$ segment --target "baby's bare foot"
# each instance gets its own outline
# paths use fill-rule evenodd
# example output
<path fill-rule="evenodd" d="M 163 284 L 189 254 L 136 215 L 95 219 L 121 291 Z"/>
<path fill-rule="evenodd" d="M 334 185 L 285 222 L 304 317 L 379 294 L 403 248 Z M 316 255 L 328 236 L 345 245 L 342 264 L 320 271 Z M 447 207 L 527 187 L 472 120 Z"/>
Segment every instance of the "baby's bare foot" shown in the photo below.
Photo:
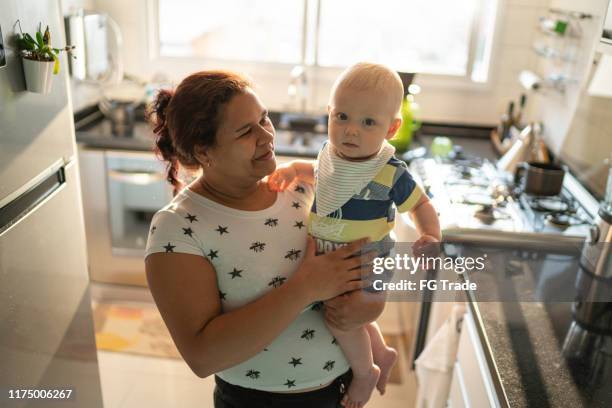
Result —
<path fill-rule="evenodd" d="M 382 396 L 386 390 L 387 381 L 388 382 L 392 367 L 393 367 L 397 360 L 398 353 L 395 349 L 387 347 L 380 361 L 377 360 L 376 363 L 380 369 L 380 375 L 376 387 Z"/>
<path fill-rule="evenodd" d="M 347 392 L 342 401 L 342 405 L 347 408 L 362 408 L 370 398 L 372 392 L 377 384 L 381 371 L 377 365 L 373 365 L 369 371 L 364 376 L 359 376 L 354 374 Z"/>

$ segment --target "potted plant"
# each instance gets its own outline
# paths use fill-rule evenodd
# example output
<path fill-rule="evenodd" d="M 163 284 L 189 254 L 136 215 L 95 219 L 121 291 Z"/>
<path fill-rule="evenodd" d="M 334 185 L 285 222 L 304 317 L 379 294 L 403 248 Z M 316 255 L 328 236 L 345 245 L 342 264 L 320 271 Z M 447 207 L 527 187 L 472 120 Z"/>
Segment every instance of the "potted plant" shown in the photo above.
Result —
<path fill-rule="evenodd" d="M 23 33 L 19 24 L 20 33 L 18 36 L 17 42 L 22 59 L 26 82 L 27 89 L 32 92 L 46 94 L 50 92 L 52 81 L 52 76 L 59 72 L 59 54 L 62 50 L 70 54 L 75 46 L 66 46 L 63 48 L 53 48 L 50 41 L 51 37 L 48 25 L 43 34 L 40 23 L 34 37 L 27 33 Z"/>

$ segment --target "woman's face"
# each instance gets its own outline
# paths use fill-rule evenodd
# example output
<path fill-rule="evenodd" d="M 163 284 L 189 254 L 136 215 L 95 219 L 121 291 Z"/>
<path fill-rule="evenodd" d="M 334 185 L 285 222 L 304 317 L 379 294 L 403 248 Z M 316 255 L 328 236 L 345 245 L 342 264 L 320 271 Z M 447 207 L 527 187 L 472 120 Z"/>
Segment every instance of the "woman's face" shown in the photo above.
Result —
<path fill-rule="evenodd" d="M 273 143 L 275 134 L 275 130 L 268 116 L 268 112 L 258 97 L 252 90 L 248 89 L 244 94 L 238 94 L 231 99 L 221 112 L 221 120 L 216 136 L 216 146 L 207 149 L 207 156 L 211 163 L 210 167 L 203 169 L 208 173 L 216 172 L 226 180 L 231 179 L 241 182 L 250 182 L 257 181 L 270 174 L 275 170 L 276 166 Z"/>

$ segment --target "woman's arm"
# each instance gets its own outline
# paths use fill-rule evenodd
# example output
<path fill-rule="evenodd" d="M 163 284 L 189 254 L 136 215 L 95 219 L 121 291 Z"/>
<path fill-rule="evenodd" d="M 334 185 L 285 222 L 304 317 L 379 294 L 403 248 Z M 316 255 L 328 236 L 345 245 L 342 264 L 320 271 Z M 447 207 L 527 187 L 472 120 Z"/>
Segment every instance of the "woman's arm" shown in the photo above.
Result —
<path fill-rule="evenodd" d="M 270 291 L 260 298 L 236 310 L 222 314 L 215 270 L 210 263 L 200 256 L 175 253 L 159 253 L 148 256 L 145 261 L 148 284 L 160 312 L 181 355 L 197 376 L 204 377 L 240 363 L 255 355 L 274 340 L 298 315 L 307 305 L 319 299 L 327 299 L 347 291 L 367 286 L 368 282 L 358 280 L 365 271 L 358 269 L 350 270 L 361 265 L 358 257 L 348 258 L 366 242 L 360 241 L 324 256 L 314 256 L 314 243 L 310 238 L 307 254 L 297 272 L 281 286 Z"/>

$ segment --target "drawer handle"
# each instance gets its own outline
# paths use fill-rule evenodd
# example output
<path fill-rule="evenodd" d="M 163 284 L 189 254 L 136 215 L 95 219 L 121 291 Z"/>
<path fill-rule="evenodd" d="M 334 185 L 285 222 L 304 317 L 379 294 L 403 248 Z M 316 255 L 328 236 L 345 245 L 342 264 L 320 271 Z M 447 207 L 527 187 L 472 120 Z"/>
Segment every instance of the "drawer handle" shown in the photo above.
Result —
<path fill-rule="evenodd" d="M 108 175 L 113 179 L 120 182 L 137 185 L 147 185 L 156 183 L 163 180 L 164 178 L 163 174 L 159 173 L 141 172 L 131 172 L 125 171 L 109 170 Z"/>

